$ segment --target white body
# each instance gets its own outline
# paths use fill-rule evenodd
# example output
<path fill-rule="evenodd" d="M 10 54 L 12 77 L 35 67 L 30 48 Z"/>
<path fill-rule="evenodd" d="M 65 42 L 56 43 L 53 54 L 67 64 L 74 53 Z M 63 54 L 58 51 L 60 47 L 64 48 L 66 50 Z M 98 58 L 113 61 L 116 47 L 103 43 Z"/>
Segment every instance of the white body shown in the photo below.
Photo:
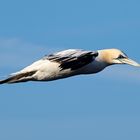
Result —
<path fill-rule="evenodd" d="M 55 62 L 51 62 L 48 60 L 40 60 L 36 62 L 22 70 L 16 73 L 11 74 L 14 75 L 16 75 L 22 73 L 24 73 L 32 71 L 37 71 L 35 75 L 33 76 L 35 81 L 37 80 L 38 81 L 49 81 L 72 76 L 82 74 L 91 74 L 99 72 L 105 68 L 106 66 L 106 64 L 99 61 L 98 62 L 98 57 L 95 61 L 77 70 L 73 71 L 69 70 L 71 69 L 65 69 L 67 70 L 60 71 L 60 64 Z M 29 79 L 32 77 L 28 77 Z"/>
<path fill-rule="evenodd" d="M 68 77 L 76 75 L 85 74 L 91 74 L 96 73 L 101 71 L 106 67 L 110 65 L 117 64 L 127 64 L 135 66 L 140 66 L 138 63 L 130 59 L 121 51 L 117 49 L 113 49 L 99 50 L 95 52 L 91 51 L 86 51 L 80 50 L 71 49 L 67 50 L 52 54 L 47 56 L 42 59 L 35 62 L 29 66 L 18 72 L 14 73 L 8 78 L 0 81 L 0 84 L 9 83 L 13 83 L 31 81 L 49 81 Z"/>

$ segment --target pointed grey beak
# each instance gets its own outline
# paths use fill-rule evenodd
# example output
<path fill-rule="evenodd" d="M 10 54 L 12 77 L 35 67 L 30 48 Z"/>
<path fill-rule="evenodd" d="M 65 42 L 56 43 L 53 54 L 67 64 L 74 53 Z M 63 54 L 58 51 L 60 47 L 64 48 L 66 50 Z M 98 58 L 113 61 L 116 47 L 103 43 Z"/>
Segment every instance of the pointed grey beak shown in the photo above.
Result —
<path fill-rule="evenodd" d="M 133 65 L 132 66 L 140 67 L 140 64 L 133 60 L 128 58 L 125 58 L 120 60 L 123 64 Z"/>

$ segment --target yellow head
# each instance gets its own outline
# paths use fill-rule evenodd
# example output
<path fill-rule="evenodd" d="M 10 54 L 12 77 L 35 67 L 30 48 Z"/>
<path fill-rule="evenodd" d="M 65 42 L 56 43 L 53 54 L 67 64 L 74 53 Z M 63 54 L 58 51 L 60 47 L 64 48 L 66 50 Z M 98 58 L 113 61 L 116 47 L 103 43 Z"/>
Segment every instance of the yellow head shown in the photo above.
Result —
<path fill-rule="evenodd" d="M 128 58 L 128 56 L 120 50 L 116 49 L 104 49 L 106 50 L 101 50 L 97 51 L 99 52 L 99 59 L 108 64 L 108 65 L 119 64 L 127 64 L 135 66 L 140 66 L 140 64 L 139 64 L 133 60 Z"/>

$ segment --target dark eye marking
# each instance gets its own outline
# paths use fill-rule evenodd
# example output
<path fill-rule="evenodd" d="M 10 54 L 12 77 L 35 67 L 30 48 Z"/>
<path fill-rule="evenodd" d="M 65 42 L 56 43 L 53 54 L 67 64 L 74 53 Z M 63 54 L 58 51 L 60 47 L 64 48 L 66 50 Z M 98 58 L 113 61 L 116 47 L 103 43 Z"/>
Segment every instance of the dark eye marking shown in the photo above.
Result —
<path fill-rule="evenodd" d="M 120 54 L 117 59 L 122 59 L 127 57 Z"/>

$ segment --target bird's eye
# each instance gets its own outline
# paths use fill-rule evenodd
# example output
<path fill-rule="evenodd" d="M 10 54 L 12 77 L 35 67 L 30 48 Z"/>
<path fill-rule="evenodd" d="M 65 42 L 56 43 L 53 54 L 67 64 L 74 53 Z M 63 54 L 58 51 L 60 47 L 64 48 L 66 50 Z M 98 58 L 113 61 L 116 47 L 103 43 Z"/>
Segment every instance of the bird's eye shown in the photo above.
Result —
<path fill-rule="evenodd" d="M 121 59 L 126 58 L 126 57 L 120 54 L 118 58 L 116 59 Z"/>

